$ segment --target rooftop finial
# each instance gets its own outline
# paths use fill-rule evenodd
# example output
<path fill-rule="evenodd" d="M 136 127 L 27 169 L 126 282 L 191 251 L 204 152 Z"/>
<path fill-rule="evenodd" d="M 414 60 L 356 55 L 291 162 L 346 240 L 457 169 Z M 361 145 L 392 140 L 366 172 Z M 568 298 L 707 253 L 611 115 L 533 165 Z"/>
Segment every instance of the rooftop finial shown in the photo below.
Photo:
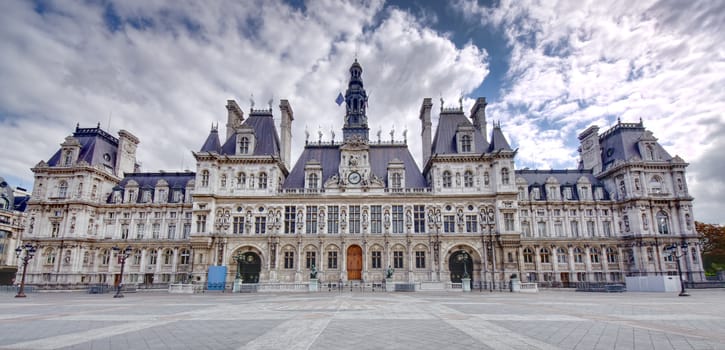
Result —
<path fill-rule="evenodd" d="M 253 93 L 251 94 L 250 95 L 250 106 L 251 104 L 250 111 L 252 108 L 253 110 L 255 105 Z"/>
<path fill-rule="evenodd" d="M 305 125 L 305 142 L 307 145 L 309 138 L 310 134 L 309 133 L 307 125 Z"/>
<path fill-rule="evenodd" d="M 268 102 L 269 110 L 272 111 L 272 106 L 274 99 L 274 95 L 272 95 L 272 96 L 269 100 Z"/>
<path fill-rule="evenodd" d="M 442 93 L 438 93 L 440 94 L 440 104 L 441 104 L 440 108 L 441 112 L 443 111 L 444 107 L 444 100 L 442 96 Z"/>

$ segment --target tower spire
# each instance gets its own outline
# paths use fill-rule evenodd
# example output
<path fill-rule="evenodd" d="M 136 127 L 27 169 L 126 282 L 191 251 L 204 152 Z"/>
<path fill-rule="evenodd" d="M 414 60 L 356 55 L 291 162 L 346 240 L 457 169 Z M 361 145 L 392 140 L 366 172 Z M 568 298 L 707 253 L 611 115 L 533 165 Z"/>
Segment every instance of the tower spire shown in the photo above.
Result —
<path fill-rule="evenodd" d="M 362 74 L 362 68 L 356 57 L 349 70 L 350 72 L 350 78 L 345 95 L 346 110 L 345 121 L 343 129 L 343 140 L 346 141 L 356 135 L 367 143 L 369 136 L 369 130 L 367 120 L 366 112 L 368 97 L 363 85 Z"/>

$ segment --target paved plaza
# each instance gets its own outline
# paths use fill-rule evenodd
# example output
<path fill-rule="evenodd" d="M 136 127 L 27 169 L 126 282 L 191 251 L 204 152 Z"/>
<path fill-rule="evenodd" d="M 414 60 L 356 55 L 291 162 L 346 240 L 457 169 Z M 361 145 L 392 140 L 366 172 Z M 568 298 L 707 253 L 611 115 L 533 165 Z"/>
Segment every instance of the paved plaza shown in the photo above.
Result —
<path fill-rule="evenodd" d="M 113 299 L 112 294 L 92 295 L 77 293 L 32 293 L 25 299 L 15 299 L 11 293 L 0 293 L 0 349 L 354 349 L 690 349 L 725 349 L 725 290 L 696 290 L 688 297 L 678 297 L 676 293 L 631 293 L 611 294 L 546 291 L 534 294 L 490 293 L 486 292 L 412 293 L 327 292 L 288 294 L 211 294 L 183 295 L 152 292 L 127 294 L 124 299 Z"/>

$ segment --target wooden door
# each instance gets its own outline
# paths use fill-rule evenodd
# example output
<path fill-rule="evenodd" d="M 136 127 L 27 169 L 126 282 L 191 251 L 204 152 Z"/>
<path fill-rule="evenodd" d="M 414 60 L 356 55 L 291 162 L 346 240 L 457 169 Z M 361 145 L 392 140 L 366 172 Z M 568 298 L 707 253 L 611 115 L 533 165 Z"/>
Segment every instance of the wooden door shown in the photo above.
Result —
<path fill-rule="evenodd" d="M 347 253 L 347 262 L 348 280 L 361 280 L 362 272 L 362 251 L 361 246 L 353 245 L 348 248 Z"/>

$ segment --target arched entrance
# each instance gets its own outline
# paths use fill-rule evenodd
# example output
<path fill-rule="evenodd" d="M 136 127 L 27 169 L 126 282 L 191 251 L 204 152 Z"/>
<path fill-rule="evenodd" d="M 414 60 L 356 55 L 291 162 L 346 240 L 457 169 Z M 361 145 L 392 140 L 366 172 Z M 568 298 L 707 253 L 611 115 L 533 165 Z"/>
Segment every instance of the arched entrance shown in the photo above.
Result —
<path fill-rule="evenodd" d="M 237 255 L 236 259 L 237 263 L 237 271 L 236 278 L 240 279 L 242 283 L 258 283 L 261 269 L 261 259 L 256 253 L 252 252 L 246 252 L 241 254 Z"/>
<path fill-rule="evenodd" d="M 347 250 L 347 264 L 348 280 L 361 280 L 362 272 L 362 250 L 360 246 L 356 245 L 351 245 Z"/>
<path fill-rule="evenodd" d="M 470 278 L 471 288 L 473 285 L 473 260 L 471 256 L 468 252 L 462 250 L 454 253 L 450 256 L 449 261 L 450 278 L 452 283 L 461 283 L 463 278 Z"/>

